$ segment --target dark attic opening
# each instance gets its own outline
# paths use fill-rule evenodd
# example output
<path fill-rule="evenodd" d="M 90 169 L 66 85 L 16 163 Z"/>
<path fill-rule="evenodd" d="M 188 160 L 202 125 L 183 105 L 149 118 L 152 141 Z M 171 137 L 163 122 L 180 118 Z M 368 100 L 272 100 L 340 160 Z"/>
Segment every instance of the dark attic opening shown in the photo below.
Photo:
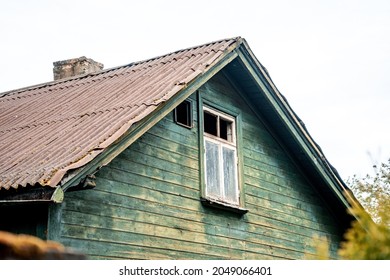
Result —
<path fill-rule="evenodd" d="M 174 119 L 176 123 L 183 126 L 188 128 L 192 128 L 193 127 L 192 108 L 192 104 L 190 101 L 186 100 L 181 103 L 175 108 L 174 113 Z"/>

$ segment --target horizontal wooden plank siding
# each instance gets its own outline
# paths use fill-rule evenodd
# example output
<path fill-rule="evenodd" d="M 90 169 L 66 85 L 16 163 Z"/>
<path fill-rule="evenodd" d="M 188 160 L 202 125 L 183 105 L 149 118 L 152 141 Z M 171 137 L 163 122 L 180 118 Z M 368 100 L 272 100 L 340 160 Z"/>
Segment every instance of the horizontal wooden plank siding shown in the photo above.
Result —
<path fill-rule="evenodd" d="M 190 129 L 176 124 L 173 120 L 173 112 L 164 118 L 109 164 L 96 173 L 96 187 L 90 190 L 67 192 L 61 211 L 60 241 L 85 253 L 92 259 L 302 259 L 305 253 L 313 252 L 311 241 L 314 234 L 328 236 L 333 252 L 337 249 L 340 236 L 335 219 L 296 165 L 250 108 L 242 96 L 222 74 L 218 74 L 199 90 L 204 103 L 215 103 L 242 114 L 242 127 L 243 183 L 245 206 L 250 212 L 242 216 L 224 210 L 205 207 L 200 202 L 200 173 L 197 113 L 195 107 L 197 95 L 193 94 L 191 98 L 194 104 L 194 127 Z"/>

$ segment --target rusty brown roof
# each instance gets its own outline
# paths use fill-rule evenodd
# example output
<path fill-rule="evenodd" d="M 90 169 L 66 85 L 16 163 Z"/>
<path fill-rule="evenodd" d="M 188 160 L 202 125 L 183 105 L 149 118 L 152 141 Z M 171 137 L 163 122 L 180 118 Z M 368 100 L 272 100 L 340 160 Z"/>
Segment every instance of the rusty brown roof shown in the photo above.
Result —
<path fill-rule="evenodd" d="M 38 184 L 45 186 L 56 187 L 68 170 L 83 166 L 93 159 L 137 122 L 152 112 L 161 104 L 173 96 L 223 57 L 226 52 L 240 42 L 240 37 L 215 42 L 171 53 L 160 57 L 102 71 L 95 73 L 52 82 L 0 94 L 0 189 L 13 189 Z"/>

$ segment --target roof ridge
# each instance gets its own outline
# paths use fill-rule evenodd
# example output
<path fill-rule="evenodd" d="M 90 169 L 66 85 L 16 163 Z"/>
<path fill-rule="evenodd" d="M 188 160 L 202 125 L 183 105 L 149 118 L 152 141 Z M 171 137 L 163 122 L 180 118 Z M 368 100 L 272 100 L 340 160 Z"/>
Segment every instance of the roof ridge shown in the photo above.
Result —
<path fill-rule="evenodd" d="M 217 40 L 210 42 L 186 48 L 181 49 L 168 53 L 147 59 L 134 62 L 127 65 L 123 65 L 122 67 L 130 66 L 135 65 L 141 64 L 146 62 L 156 60 L 165 57 L 182 52 L 207 46 L 225 41 L 237 41 L 241 40 L 241 37 L 240 36 L 229 38 Z"/>
<path fill-rule="evenodd" d="M 59 84 L 74 80 L 79 80 L 83 79 L 87 77 L 91 77 L 117 70 L 123 68 L 141 64 L 146 62 L 155 60 L 175 54 L 186 51 L 203 47 L 222 42 L 235 41 L 237 42 L 243 40 L 243 38 L 239 36 L 235 37 L 217 40 L 210 42 L 186 48 L 181 49 L 161 55 L 150 58 L 129 63 L 124 65 L 116 66 L 91 73 L 74 76 L 67 78 L 45 82 L 34 85 L 8 91 L 0 93 L 0 98 L 28 91 L 42 88 L 47 87 L 53 85 Z"/>

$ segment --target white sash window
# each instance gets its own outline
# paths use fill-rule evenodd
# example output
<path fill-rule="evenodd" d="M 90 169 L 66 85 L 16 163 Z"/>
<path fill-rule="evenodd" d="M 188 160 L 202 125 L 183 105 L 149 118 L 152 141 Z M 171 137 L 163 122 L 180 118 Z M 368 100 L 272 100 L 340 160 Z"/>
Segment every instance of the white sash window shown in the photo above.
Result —
<path fill-rule="evenodd" d="M 203 109 L 204 134 L 205 170 L 206 196 L 209 199 L 239 206 L 238 174 L 237 159 L 236 136 L 235 119 L 232 117 L 212 109 L 205 107 Z"/>

